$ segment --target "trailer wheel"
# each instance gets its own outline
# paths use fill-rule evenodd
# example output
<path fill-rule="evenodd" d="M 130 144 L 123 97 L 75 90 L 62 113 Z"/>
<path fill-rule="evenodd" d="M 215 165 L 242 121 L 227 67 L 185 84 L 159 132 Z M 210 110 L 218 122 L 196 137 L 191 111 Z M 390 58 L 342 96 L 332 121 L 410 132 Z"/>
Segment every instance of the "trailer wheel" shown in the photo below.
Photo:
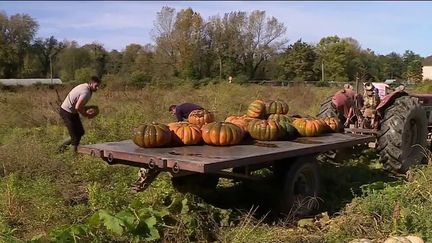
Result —
<path fill-rule="evenodd" d="M 320 177 L 318 171 L 316 158 L 309 156 L 307 157 L 297 158 L 286 172 L 285 177 L 283 192 L 281 203 L 281 211 L 289 215 L 300 216 L 305 216 L 309 215 L 319 208 L 320 204 L 319 194 L 320 190 Z"/>
<path fill-rule="evenodd" d="M 378 149 L 384 169 L 397 174 L 406 172 L 411 166 L 419 164 L 426 160 L 425 151 L 427 147 L 427 137 L 428 133 L 427 126 L 428 123 L 425 110 L 420 105 L 417 98 L 406 96 L 402 96 L 394 101 L 392 105 L 387 108 L 384 113 L 384 117 L 380 125 L 381 127 L 378 136 Z"/>
<path fill-rule="evenodd" d="M 174 177 L 171 178 L 172 184 L 175 189 L 181 192 L 193 192 L 199 190 L 214 190 L 216 187 L 219 181 L 219 177 L 214 175 L 208 174 L 195 174 L 191 175 Z"/>

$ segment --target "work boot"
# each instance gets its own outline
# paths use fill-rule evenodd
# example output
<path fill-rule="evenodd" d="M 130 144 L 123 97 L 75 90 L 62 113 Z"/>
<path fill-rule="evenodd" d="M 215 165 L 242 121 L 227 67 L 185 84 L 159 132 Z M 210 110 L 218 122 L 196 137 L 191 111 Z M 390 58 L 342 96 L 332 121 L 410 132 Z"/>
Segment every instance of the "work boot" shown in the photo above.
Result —
<path fill-rule="evenodd" d="M 64 153 L 64 152 L 71 143 L 71 139 L 70 138 L 66 139 L 58 148 L 57 151 L 60 153 Z"/>
<path fill-rule="evenodd" d="M 75 155 L 79 152 L 77 152 L 78 150 L 78 145 L 72 145 L 72 150 Z"/>

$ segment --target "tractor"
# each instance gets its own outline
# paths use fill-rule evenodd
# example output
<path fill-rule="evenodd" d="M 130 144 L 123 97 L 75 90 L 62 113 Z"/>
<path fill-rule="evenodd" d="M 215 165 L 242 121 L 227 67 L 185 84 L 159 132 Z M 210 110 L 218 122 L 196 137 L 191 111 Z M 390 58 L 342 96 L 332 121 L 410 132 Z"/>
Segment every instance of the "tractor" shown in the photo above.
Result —
<path fill-rule="evenodd" d="M 364 96 L 358 93 L 358 82 L 356 86 L 357 92 L 354 92 L 354 101 L 349 102 L 345 99 L 341 98 L 341 92 L 336 93 L 335 95 L 326 99 L 321 105 L 318 117 L 338 117 L 341 123 L 345 125 L 345 132 L 359 133 L 364 134 L 372 134 L 376 135 L 376 141 L 373 146 L 379 153 L 380 157 L 380 161 L 383 165 L 384 169 L 396 175 L 404 175 L 411 166 L 426 162 L 429 149 L 429 145 L 432 117 L 432 95 L 418 94 L 409 94 L 403 89 L 397 89 L 390 93 L 384 94 L 382 98 L 373 110 L 374 114 L 365 114 L 364 103 Z M 351 107 L 354 115 L 350 116 L 347 112 Z M 344 108 L 340 109 L 340 101 L 342 100 Z"/>

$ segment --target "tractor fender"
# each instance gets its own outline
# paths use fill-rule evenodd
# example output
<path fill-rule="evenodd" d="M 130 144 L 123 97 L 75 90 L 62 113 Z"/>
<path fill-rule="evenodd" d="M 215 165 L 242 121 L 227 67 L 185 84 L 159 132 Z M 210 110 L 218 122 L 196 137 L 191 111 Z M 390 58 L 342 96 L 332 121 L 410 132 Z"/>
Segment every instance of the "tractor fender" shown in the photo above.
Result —
<path fill-rule="evenodd" d="M 381 101 L 377 107 L 377 112 L 380 117 L 383 117 L 384 115 L 384 111 L 390 106 L 391 106 L 396 99 L 403 96 L 407 96 L 409 95 L 407 92 L 403 91 L 395 91 L 385 96 Z"/>

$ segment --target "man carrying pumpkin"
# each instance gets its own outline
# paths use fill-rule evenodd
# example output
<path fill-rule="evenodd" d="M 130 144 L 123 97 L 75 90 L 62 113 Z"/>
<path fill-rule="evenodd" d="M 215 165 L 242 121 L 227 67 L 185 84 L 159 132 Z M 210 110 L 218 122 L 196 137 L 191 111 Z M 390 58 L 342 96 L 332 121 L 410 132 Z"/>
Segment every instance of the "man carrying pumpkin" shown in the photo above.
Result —
<path fill-rule="evenodd" d="M 183 103 L 176 105 L 172 105 L 169 107 L 169 111 L 172 115 L 176 117 L 179 122 L 185 120 L 187 120 L 190 113 L 194 110 L 203 110 L 205 109 L 196 104 L 190 103 Z"/>
<path fill-rule="evenodd" d="M 68 130 L 70 137 L 61 144 L 58 148 L 59 152 L 64 152 L 68 145 L 72 145 L 73 151 L 75 154 L 76 152 L 81 139 L 85 132 L 82 123 L 80 119 L 80 115 L 86 117 L 90 119 L 96 116 L 99 112 L 97 106 L 85 106 L 92 96 L 92 93 L 98 91 L 101 81 L 98 77 L 94 76 L 90 78 L 89 83 L 85 83 L 78 85 L 71 90 L 66 97 L 61 106 L 59 110 L 59 113 L 65 124 Z"/>

